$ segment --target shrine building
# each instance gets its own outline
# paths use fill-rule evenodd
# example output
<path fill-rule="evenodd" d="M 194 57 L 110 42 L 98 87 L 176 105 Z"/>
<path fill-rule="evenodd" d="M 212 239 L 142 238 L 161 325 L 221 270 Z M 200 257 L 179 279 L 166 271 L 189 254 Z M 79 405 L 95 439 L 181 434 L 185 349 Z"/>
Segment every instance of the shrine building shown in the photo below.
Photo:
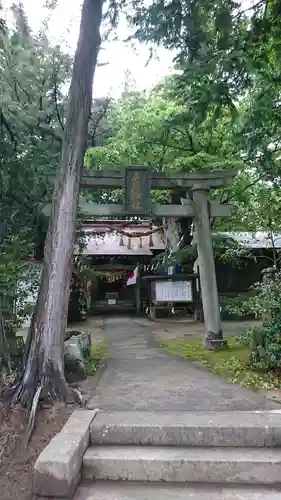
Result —
<path fill-rule="evenodd" d="M 86 243 L 83 252 L 93 273 L 90 285 L 89 301 L 88 305 L 90 314 L 105 312 L 136 312 L 137 304 L 137 292 L 143 305 L 147 299 L 147 283 L 139 279 L 137 286 L 127 286 L 127 279 L 138 266 L 139 275 L 149 274 L 152 266 L 152 258 L 165 250 L 164 234 L 162 229 L 157 230 L 157 226 L 153 225 L 151 221 L 102 220 L 83 222 L 81 229 L 85 236 Z"/>

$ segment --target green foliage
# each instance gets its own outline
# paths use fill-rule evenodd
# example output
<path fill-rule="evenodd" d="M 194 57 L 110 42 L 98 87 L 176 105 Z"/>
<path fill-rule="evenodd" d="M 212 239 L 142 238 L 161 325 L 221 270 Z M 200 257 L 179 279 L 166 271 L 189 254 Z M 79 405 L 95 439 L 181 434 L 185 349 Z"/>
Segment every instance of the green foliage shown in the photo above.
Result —
<path fill-rule="evenodd" d="M 248 198 L 244 195 L 243 205 L 239 194 L 252 180 L 252 176 L 244 174 L 244 163 L 239 152 L 234 147 L 231 114 L 226 111 L 219 121 L 214 121 L 211 112 L 201 124 L 194 121 L 194 111 L 192 99 L 189 95 L 189 101 L 182 103 L 175 92 L 174 83 L 176 77 L 172 76 L 150 92 L 125 92 L 119 100 L 111 102 L 106 118 L 111 134 L 104 138 L 102 146 L 91 148 L 86 152 L 85 163 L 88 169 L 121 169 L 130 164 L 146 164 L 150 169 L 167 172 L 211 171 L 234 168 L 241 171 L 232 189 L 211 193 L 217 197 L 234 196 L 235 207 L 233 220 L 233 224 L 227 219 L 215 221 L 215 227 L 221 230 L 231 227 L 242 229 L 246 226 L 247 202 Z M 87 193 L 87 198 L 97 201 L 122 203 L 122 194 L 120 190 L 104 190 L 101 192 Z M 152 198 L 154 203 L 171 203 L 171 194 L 167 192 L 153 191 Z"/>
<path fill-rule="evenodd" d="M 212 234 L 214 254 L 215 259 L 224 263 L 228 263 L 235 267 L 240 267 L 246 263 L 240 258 L 249 253 L 238 243 L 232 238 L 222 234 Z M 177 251 L 170 254 L 166 259 L 166 253 L 161 253 L 153 258 L 153 263 L 158 265 L 158 269 L 163 269 L 165 265 L 171 266 L 177 264 L 183 266 L 190 263 L 194 263 L 198 255 L 196 244 L 185 246 Z"/>
<path fill-rule="evenodd" d="M 261 370 L 280 370 L 281 364 L 281 312 L 280 293 L 281 273 L 277 272 L 274 277 L 264 282 L 259 284 L 255 287 L 256 293 L 248 302 L 248 306 L 251 313 L 262 320 L 262 326 L 253 328 L 240 337 L 240 342 L 249 347 L 251 352 L 251 362 L 254 367 Z"/>
<path fill-rule="evenodd" d="M 39 288 L 41 275 L 41 266 L 27 263 L 26 262 L 21 270 L 21 274 L 19 274 L 19 278 L 16 283 L 14 295 L 14 311 L 13 320 L 15 329 L 20 328 L 26 318 L 31 316 L 33 312 L 34 304 L 30 302 L 29 297 L 36 297 Z"/>
<path fill-rule="evenodd" d="M 159 44 L 173 51 L 178 72 L 173 84 L 174 90 L 179 102 L 187 103 L 187 110 L 192 105 L 192 121 L 198 124 L 204 122 L 209 115 L 213 122 L 220 121 L 227 109 L 233 120 L 233 139 L 236 152 L 240 152 L 250 168 L 263 173 L 269 179 L 279 182 L 280 170 L 280 37 L 280 1 L 255 0 L 250 7 L 241 1 L 221 0 L 214 2 L 210 0 L 197 0 L 193 2 L 182 0 L 155 1 L 148 3 L 143 0 L 139 0 L 134 3 L 135 10 L 129 16 L 137 38 L 146 42 Z"/>
<path fill-rule="evenodd" d="M 54 172 L 58 165 L 61 143 L 61 134 L 64 121 L 65 97 L 64 88 L 70 75 L 71 59 L 58 48 L 51 46 L 43 31 L 38 35 L 31 33 L 23 8 L 13 6 L 15 29 L 11 32 L 7 28 L 3 34 L 3 43 L 0 47 L 0 136 L 1 146 L 0 169 L 0 209 L 1 213 L 0 230 L 0 295 L 4 318 L 9 319 L 9 325 L 17 329 L 30 309 L 26 297 L 38 287 L 38 274 L 35 266 L 26 264 L 38 254 L 38 248 L 42 252 L 47 225 L 47 221 L 42 214 L 42 209 L 51 196 L 51 187 L 45 175 L 47 169 Z M 19 280 L 25 280 L 25 286 L 18 287 Z"/>
<path fill-rule="evenodd" d="M 260 315 L 259 311 L 254 313 L 252 305 L 255 300 L 256 293 L 254 290 L 237 296 L 220 296 L 219 301 L 220 299 L 221 315 L 223 319 L 238 318 L 243 319 L 250 318 L 257 319 L 256 314 Z"/>
<path fill-rule="evenodd" d="M 281 365 L 281 344 L 280 340 L 281 318 L 279 318 L 279 321 L 271 326 L 267 327 L 263 327 L 262 330 L 254 331 L 252 333 L 252 337 L 250 346 L 251 348 L 251 361 L 254 366 L 262 370 L 279 370 Z"/>
<path fill-rule="evenodd" d="M 107 117 L 108 123 L 112 125 L 112 135 L 105 142 L 103 146 L 89 149 L 86 154 L 85 162 L 87 167 L 97 169 L 105 167 L 112 168 L 118 168 L 130 164 L 147 164 L 151 169 L 164 171 L 167 169 L 177 171 L 208 170 L 216 170 L 233 167 L 242 164 L 233 155 L 233 151 L 228 146 L 230 118 L 226 113 L 224 124 L 214 125 L 208 117 L 203 124 L 195 126 L 191 120 L 192 108 L 188 114 L 184 106 L 177 100 L 170 90 L 165 86 L 154 89 L 151 93 L 131 92 L 123 94 L 120 100 L 113 105 Z"/>
<path fill-rule="evenodd" d="M 105 341 L 102 343 L 96 344 L 92 344 L 91 353 L 89 357 L 84 360 L 84 363 L 87 375 L 93 375 L 102 364 L 107 360 L 109 356 L 108 351 L 108 346 L 106 342 Z"/>
<path fill-rule="evenodd" d="M 0 262 L 0 296 L 2 312 L 4 319 L 9 320 L 12 330 L 16 330 L 22 323 L 25 318 L 30 312 L 28 309 L 28 297 L 38 286 L 38 269 L 32 265 L 28 265 L 27 261 L 28 257 L 28 251 L 31 247 L 27 238 L 26 230 L 17 234 L 13 234 L 3 239 L 0 247 L 1 251 Z M 18 284 L 21 280 L 21 285 Z"/>
<path fill-rule="evenodd" d="M 175 54 L 175 65 L 177 72 L 166 81 L 164 94 L 177 103 L 177 113 L 170 120 L 189 134 L 194 147 L 193 154 L 177 157 L 170 168 L 187 170 L 237 167 L 240 173 L 229 188 L 214 192 L 212 196 L 219 196 L 223 202 L 230 202 L 233 206 L 233 217 L 228 219 L 216 218 L 213 228 L 218 231 L 265 231 L 274 243 L 274 234 L 280 232 L 280 181 L 281 177 L 280 158 L 280 93 L 281 89 L 280 70 L 280 4 L 277 0 L 269 2 L 265 0 L 253 2 L 251 9 L 243 2 L 199 0 L 192 2 L 177 0 L 147 2 L 143 0 L 134 3 L 134 11 L 130 10 L 129 18 L 139 40 L 164 46 Z M 278 255 L 273 247 L 272 262 L 276 267 L 278 263 Z"/>
<path fill-rule="evenodd" d="M 250 357 L 252 366 L 262 371 L 275 370 L 279 372 L 281 364 L 281 353 L 280 334 L 281 322 L 279 317 L 279 321 L 271 325 L 264 325 L 260 327 L 252 328 L 243 335 L 239 340 L 241 343 L 249 347 L 251 352 Z"/>
<path fill-rule="evenodd" d="M 160 341 L 160 344 L 170 353 L 192 361 L 198 361 L 210 369 L 214 373 L 219 376 L 223 377 L 231 383 L 239 384 L 244 387 L 254 390 L 265 389 L 275 389 L 280 387 L 280 378 L 270 373 L 269 374 L 257 372 L 250 364 L 250 352 L 249 348 L 240 343 L 236 337 L 228 337 L 228 348 L 216 351 L 208 351 L 203 348 L 202 341 L 197 339 L 185 340 L 176 340 Z"/>
<path fill-rule="evenodd" d="M 265 181 L 265 174 L 260 174 L 256 163 L 245 163 L 247 158 L 237 142 L 238 122 L 233 120 L 231 113 L 224 108 L 216 118 L 212 110 L 199 122 L 194 119 L 195 113 L 194 97 L 191 92 L 186 93 L 184 101 L 177 93 L 177 75 L 173 75 L 150 92 L 142 92 L 132 91 L 124 92 L 120 99 L 111 102 L 107 110 L 106 121 L 108 129 L 101 146 L 89 148 L 86 154 L 85 163 L 88 168 L 101 169 L 105 168 L 120 169 L 129 164 L 145 164 L 152 170 L 160 170 L 165 172 L 190 171 L 212 171 L 233 168 L 239 171 L 230 187 L 212 191 L 211 197 L 218 197 L 224 202 L 230 202 L 233 206 L 233 214 L 231 218 L 217 218 L 213 223 L 215 231 L 266 231 L 270 236 L 280 230 L 280 189 Z M 104 190 L 87 193 L 87 197 L 97 202 L 122 202 L 122 192 L 118 190 Z M 153 202 L 164 203 L 172 202 L 168 192 L 152 192 Z M 224 254 L 224 259 L 233 260 L 235 252 L 231 250 Z M 245 109 L 245 105 L 240 105 L 239 114 Z"/>

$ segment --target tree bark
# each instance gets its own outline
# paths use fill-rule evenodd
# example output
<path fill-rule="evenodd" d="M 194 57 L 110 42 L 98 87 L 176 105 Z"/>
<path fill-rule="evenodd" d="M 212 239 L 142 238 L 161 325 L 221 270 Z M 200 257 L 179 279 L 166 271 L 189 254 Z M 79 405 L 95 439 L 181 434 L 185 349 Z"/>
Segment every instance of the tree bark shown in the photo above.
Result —
<path fill-rule="evenodd" d="M 181 242 L 181 248 L 182 248 L 191 244 L 192 239 L 191 230 L 192 222 L 192 218 L 185 217 L 181 217 L 179 221 L 181 228 L 183 236 Z M 186 196 L 186 190 L 178 190 L 180 191 L 176 191 L 172 192 L 171 200 L 173 204 L 177 205 L 181 205 L 181 198 L 185 198 Z"/>
<path fill-rule="evenodd" d="M 76 220 L 80 180 L 86 146 L 88 122 L 90 115 L 92 99 L 92 88 L 94 73 L 101 41 L 100 36 L 100 29 L 102 14 L 103 0 L 84 0 L 81 19 L 79 39 L 75 55 L 72 77 L 69 95 L 68 110 L 64 133 L 60 164 L 54 192 L 50 222 L 44 250 L 43 270 L 36 308 L 30 331 L 29 340 L 27 344 L 26 361 L 16 392 L 16 397 L 27 406 L 31 408 L 33 399 L 39 388 L 43 387 L 41 394 L 66 399 L 70 392 L 64 376 L 64 368 L 63 349 L 64 335 L 67 324 L 67 315 L 71 275 L 73 248 L 75 242 Z"/>

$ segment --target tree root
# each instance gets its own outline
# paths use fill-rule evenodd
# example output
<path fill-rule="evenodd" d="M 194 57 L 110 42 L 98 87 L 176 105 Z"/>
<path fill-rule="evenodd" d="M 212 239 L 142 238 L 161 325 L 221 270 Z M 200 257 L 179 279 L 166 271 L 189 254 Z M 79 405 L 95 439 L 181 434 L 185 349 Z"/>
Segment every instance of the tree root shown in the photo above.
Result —
<path fill-rule="evenodd" d="M 52 359 L 46 356 L 40 340 L 40 336 L 38 335 L 32 350 L 32 340 L 34 340 L 34 316 L 30 328 L 24 361 L 21 370 L 16 379 L 11 382 L 10 385 L 3 390 L 1 395 L 5 404 L 10 405 L 20 404 L 30 412 L 27 429 L 26 442 L 27 447 L 32 435 L 35 426 L 37 413 L 41 402 L 54 404 L 54 401 L 59 400 L 66 403 L 82 405 L 83 401 L 81 393 L 76 389 L 70 388 L 65 378 L 63 362 L 55 354 Z"/>
<path fill-rule="evenodd" d="M 27 448 L 36 424 L 36 417 L 41 403 L 48 402 L 52 404 L 57 400 L 63 401 L 66 404 L 75 404 L 81 406 L 83 405 L 83 397 L 79 390 L 69 387 L 64 378 L 58 378 L 55 385 L 49 374 L 49 377 L 42 377 L 38 383 L 26 384 L 23 383 L 23 377 L 19 377 L 18 381 L 4 390 L 2 394 L 7 406 L 19 403 L 30 411 L 26 435 L 25 447 Z"/>
<path fill-rule="evenodd" d="M 33 400 L 29 417 L 28 425 L 27 430 L 26 443 L 25 448 L 27 449 L 33 430 L 34 430 L 36 417 L 39 401 L 41 393 L 43 388 L 43 384 L 41 384 L 37 389 L 35 394 Z"/>

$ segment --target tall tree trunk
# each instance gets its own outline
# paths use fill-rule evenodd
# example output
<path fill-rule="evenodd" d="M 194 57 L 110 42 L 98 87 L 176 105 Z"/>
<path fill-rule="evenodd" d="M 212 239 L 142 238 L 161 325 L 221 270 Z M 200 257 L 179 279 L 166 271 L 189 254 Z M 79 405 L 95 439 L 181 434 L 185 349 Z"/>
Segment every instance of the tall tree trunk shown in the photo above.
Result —
<path fill-rule="evenodd" d="M 38 392 L 38 387 L 42 394 L 66 399 L 70 392 L 64 376 L 63 344 L 65 331 L 67 324 L 67 314 L 71 275 L 73 248 L 75 242 L 76 218 L 80 180 L 87 138 L 87 130 L 92 100 L 92 88 L 94 73 L 101 41 L 100 34 L 103 0 L 84 0 L 83 4 L 79 38 L 75 56 L 69 96 L 67 119 L 65 127 L 59 171 L 54 192 L 50 222 L 44 250 L 44 262 L 41 283 L 35 312 L 30 332 L 24 369 L 16 393 L 17 398 L 30 408 L 34 397 Z"/>
<path fill-rule="evenodd" d="M 181 248 L 182 248 L 191 244 L 192 238 L 191 234 L 192 218 L 185 217 L 181 217 L 179 221 L 181 227 L 182 233 Z M 186 196 L 186 190 L 179 190 L 172 192 L 171 199 L 172 203 L 177 205 L 181 205 L 181 198 L 185 198 Z"/>

